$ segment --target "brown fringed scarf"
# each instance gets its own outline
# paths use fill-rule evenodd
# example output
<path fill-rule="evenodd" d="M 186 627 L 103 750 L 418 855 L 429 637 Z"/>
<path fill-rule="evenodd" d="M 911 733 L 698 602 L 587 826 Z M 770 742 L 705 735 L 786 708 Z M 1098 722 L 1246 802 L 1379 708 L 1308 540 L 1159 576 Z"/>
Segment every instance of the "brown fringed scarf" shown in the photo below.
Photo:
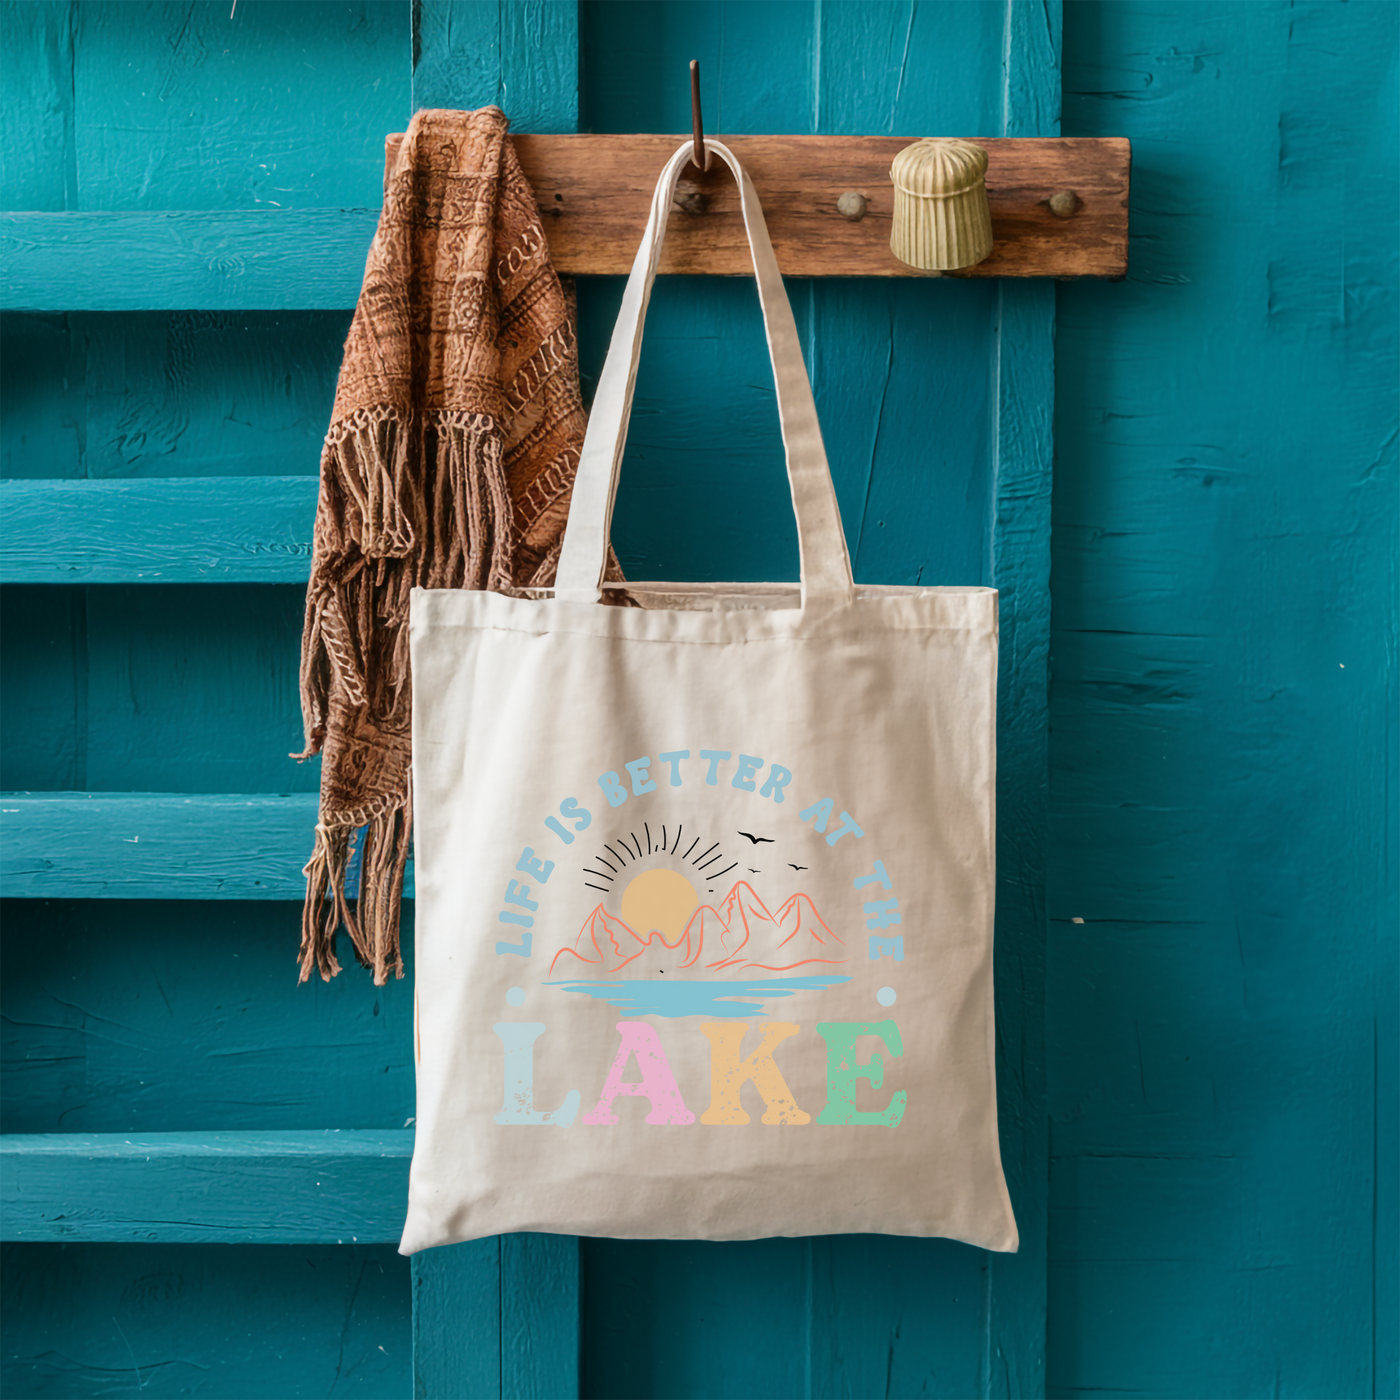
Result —
<path fill-rule="evenodd" d="M 551 264 L 534 196 L 520 169 L 499 108 L 476 111 L 422 110 L 413 116 L 393 170 L 348 338 L 323 453 L 300 667 L 307 757 L 323 754 L 319 815 L 303 913 L 299 979 L 339 972 L 333 941 L 342 923 L 377 985 L 402 974 L 399 940 L 400 903 L 411 832 L 408 612 L 411 587 L 512 590 L 551 584 L 585 427 L 571 309 Z M 354 834 L 363 827 L 358 901 L 352 905 L 344 889 Z"/>

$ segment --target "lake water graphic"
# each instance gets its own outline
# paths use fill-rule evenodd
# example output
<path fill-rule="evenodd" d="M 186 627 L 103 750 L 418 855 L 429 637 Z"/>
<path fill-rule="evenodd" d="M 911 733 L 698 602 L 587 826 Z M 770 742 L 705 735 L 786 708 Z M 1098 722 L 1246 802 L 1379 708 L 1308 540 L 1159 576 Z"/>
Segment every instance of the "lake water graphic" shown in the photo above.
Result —
<path fill-rule="evenodd" d="M 573 980 L 550 982 L 542 984 L 600 999 L 629 1014 L 680 1017 L 702 1015 L 729 1019 L 767 1015 L 761 1004 L 768 999 L 785 998 L 802 991 L 818 991 L 853 980 L 848 976 L 806 976 L 746 981 L 712 981 L 644 979 L 617 981 Z"/>

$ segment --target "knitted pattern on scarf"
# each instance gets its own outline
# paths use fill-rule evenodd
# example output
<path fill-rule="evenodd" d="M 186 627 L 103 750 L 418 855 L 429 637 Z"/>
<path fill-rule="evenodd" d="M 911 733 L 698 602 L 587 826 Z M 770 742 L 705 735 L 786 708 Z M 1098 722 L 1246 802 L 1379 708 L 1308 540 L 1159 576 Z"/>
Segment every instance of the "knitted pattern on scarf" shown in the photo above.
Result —
<path fill-rule="evenodd" d="M 476 111 L 422 110 L 413 116 L 391 175 L 345 349 L 323 453 L 302 647 L 301 692 L 306 747 L 300 759 L 322 754 L 319 818 L 307 878 L 300 951 L 300 980 L 336 975 L 335 935 L 343 925 L 377 985 L 403 973 L 399 944 L 400 906 L 411 832 L 408 612 L 412 587 L 513 590 L 551 584 L 585 428 L 571 306 L 552 267 L 534 196 L 521 171 L 499 108 Z M 358 900 L 347 897 L 346 879 L 355 833 L 362 830 Z"/>

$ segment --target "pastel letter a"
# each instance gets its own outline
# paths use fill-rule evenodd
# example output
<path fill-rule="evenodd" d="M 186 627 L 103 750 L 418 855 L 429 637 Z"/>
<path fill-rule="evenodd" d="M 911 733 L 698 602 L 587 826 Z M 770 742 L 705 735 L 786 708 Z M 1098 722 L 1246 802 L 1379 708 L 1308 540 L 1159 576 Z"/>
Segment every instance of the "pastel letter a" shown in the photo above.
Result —
<path fill-rule="evenodd" d="M 583 1117 L 582 1122 L 595 1125 L 616 1125 L 620 1120 L 611 1110 L 615 1098 L 620 1095 L 640 1096 L 649 1100 L 651 1108 L 644 1121 L 653 1125 L 669 1124 L 686 1125 L 695 1122 L 695 1116 L 686 1108 L 656 1030 L 649 1023 L 624 1021 L 616 1024 L 621 1040 L 597 1105 Z M 642 1078 L 637 1082 L 625 1082 L 621 1076 L 629 1058 L 635 1054 Z"/>

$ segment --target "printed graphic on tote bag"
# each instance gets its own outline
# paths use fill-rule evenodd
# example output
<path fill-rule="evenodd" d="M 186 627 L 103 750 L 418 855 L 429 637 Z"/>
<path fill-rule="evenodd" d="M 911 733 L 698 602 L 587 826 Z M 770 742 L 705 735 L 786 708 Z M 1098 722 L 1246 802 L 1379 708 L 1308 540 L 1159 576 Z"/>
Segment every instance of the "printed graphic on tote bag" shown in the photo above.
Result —
<path fill-rule="evenodd" d="M 603 1001 L 627 1017 L 708 1018 L 697 1028 L 711 1043 L 710 1103 L 698 1120 L 705 1125 L 747 1125 L 739 1090 L 751 1080 L 764 1101 L 763 1124 L 898 1126 L 904 1115 L 908 1094 L 896 1090 L 881 1111 L 856 1110 L 856 1081 L 883 1084 L 884 1055 L 856 1060 L 857 1038 L 877 1036 L 891 1058 L 903 1054 L 896 1022 L 817 1022 L 815 1030 L 825 1043 L 827 1102 L 814 1117 L 797 1104 L 774 1055 L 781 1044 L 801 1031 L 771 1007 L 798 992 L 820 992 L 862 976 L 883 981 L 875 963 L 904 959 L 903 935 L 883 932 L 903 922 L 893 881 L 880 859 L 852 859 L 866 831 L 829 796 L 801 808 L 789 799 L 792 771 L 753 755 L 700 748 L 659 753 L 656 770 L 666 789 L 689 788 L 691 818 L 654 825 L 645 811 L 606 839 L 584 837 L 596 817 L 578 798 L 565 798 L 542 825 L 551 835 L 521 850 L 497 919 L 518 929 L 518 941 L 497 941 L 498 955 L 545 960 L 535 999 L 576 994 Z M 659 1031 L 647 1021 L 618 1020 L 619 1043 L 597 1104 L 581 1115 L 582 1093 L 573 1089 L 556 1110 L 537 1110 L 533 1098 L 534 1047 L 547 1022 L 503 1022 L 493 1027 L 504 1046 L 504 1102 L 494 1121 L 506 1126 L 614 1125 L 617 1096 L 649 1099 L 648 1124 L 691 1125 L 698 1117 L 683 1101 Z M 801 887 L 809 866 L 782 858 L 796 827 L 824 835 L 823 856 L 855 867 L 850 906 L 824 913 Z M 755 794 L 753 830 L 717 833 L 704 828 L 704 790 L 721 784 Z M 609 813 L 659 790 L 648 755 L 596 779 Z M 571 865 L 595 902 L 580 925 L 559 938 L 554 910 L 570 899 L 564 886 Z M 741 1050 L 752 1021 L 762 1029 L 761 1041 L 746 1057 Z M 882 984 L 873 997 L 884 1008 L 897 1001 L 896 989 Z M 523 1007 L 527 992 L 517 985 L 506 993 L 509 1004 Z M 633 1058 L 641 1078 L 623 1078 Z"/>

